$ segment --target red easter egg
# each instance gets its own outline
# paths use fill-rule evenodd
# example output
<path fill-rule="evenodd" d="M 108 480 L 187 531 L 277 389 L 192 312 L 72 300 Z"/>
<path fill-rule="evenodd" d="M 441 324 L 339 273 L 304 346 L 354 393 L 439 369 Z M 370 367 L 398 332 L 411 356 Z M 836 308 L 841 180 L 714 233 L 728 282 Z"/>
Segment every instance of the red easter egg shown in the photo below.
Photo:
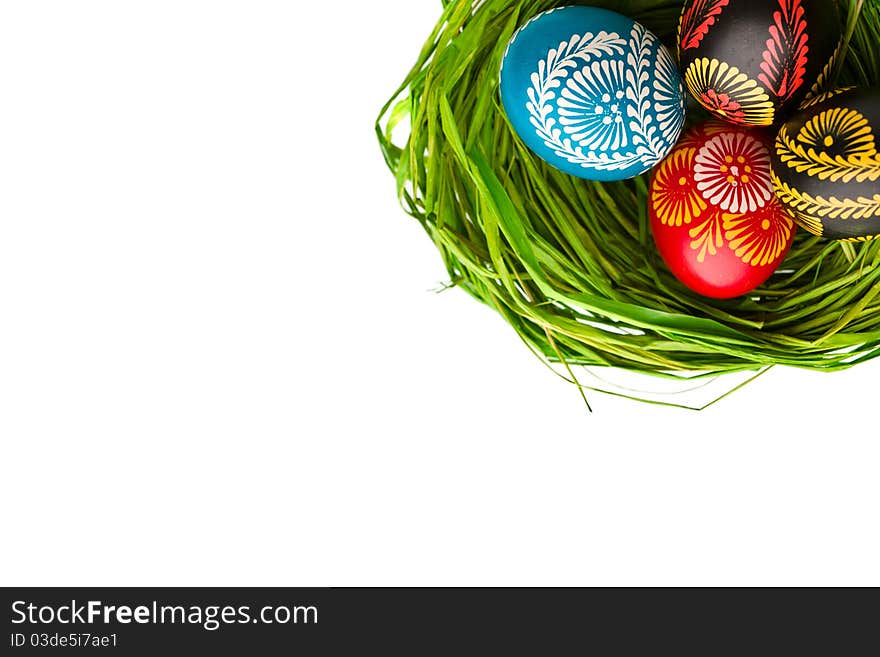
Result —
<path fill-rule="evenodd" d="M 649 192 L 649 215 L 656 244 L 662 257 L 674 275 L 692 290 L 707 297 L 724 299 L 742 296 L 764 283 L 776 270 L 790 249 L 796 230 L 793 219 L 774 194 L 770 171 L 770 139 L 765 133 L 711 121 L 689 131 L 654 171 Z"/>

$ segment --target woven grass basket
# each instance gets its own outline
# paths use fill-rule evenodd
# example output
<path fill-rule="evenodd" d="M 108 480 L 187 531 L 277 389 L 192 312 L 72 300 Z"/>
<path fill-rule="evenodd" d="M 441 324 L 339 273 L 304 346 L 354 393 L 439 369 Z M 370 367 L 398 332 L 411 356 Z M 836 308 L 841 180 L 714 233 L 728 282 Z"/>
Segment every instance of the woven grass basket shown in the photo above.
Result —
<path fill-rule="evenodd" d="M 856 245 L 825 240 L 800 231 L 783 267 L 762 287 L 748 296 L 729 301 L 709 300 L 689 291 L 670 274 L 654 246 L 647 216 L 648 175 L 618 183 L 594 183 L 575 178 L 549 167 L 522 144 L 505 118 L 498 92 L 498 72 L 505 47 L 515 30 L 535 15 L 560 4 L 591 4 L 628 14 L 659 36 L 673 51 L 682 0 L 592 1 L 588 3 L 514 0 L 449 0 L 410 73 L 380 113 L 376 128 L 383 155 L 396 180 L 399 197 L 406 212 L 420 222 L 444 259 L 451 283 L 500 313 L 532 350 L 583 390 L 607 388 L 579 383 L 579 366 L 611 367 L 691 382 L 734 372 L 759 374 L 775 364 L 827 371 L 846 369 L 880 355 L 880 240 Z M 836 73 L 837 85 L 877 86 L 880 81 L 880 0 L 842 0 L 847 56 Z"/>

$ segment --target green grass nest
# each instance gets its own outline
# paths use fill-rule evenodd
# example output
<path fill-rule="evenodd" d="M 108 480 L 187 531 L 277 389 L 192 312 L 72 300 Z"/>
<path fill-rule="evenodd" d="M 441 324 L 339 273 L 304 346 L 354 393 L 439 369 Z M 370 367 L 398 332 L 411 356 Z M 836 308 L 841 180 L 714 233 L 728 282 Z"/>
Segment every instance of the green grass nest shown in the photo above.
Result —
<path fill-rule="evenodd" d="M 451 0 L 443 3 L 442 15 L 408 76 L 381 112 L 375 129 L 386 161 L 396 178 L 398 194 L 406 212 L 420 222 L 441 253 L 452 283 L 499 312 L 534 351 L 550 363 L 561 364 L 574 383 L 576 366 L 604 366 L 687 380 L 737 372 L 762 372 L 774 364 L 829 371 L 846 369 L 880 355 L 880 240 L 857 245 L 829 241 L 800 232 L 780 271 L 752 295 L 729 301 L 708 300 L 688 290 L 670 274 L 653 244 L 647 213 L 648 175 L 618 183 L 594 183 L 575 178 L 549 167 L 522 144 L 505 118 L 498 92 L 498 72 L 505 47 L 516 29 L 537 14 L 558 5 L 585 4 L 605 7 L 632 16 L 673 47 L 682 0 L 656 0 L 573 2 L 489 0 Z M 838 85 L 878 86 L 880 77 L 876 46 L 880 39 L 880 0 L 843 0 L 845 21 L 840 27 L 848 42 L 847 57 L 837 73 Z"/>

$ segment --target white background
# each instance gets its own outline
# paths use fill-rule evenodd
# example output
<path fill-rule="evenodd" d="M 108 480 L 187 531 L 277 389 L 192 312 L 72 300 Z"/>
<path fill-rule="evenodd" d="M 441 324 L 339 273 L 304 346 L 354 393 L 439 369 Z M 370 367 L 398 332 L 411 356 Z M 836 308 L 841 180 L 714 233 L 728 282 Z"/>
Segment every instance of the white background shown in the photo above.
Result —
<path fill-rule="evenodd" d="M 446 275 L 433 245 L 399 208 L 371 129 L 379 107 L 404 76 L 441 10 L 437 1 L 385 0 L 371 2 L 107 1 L 2 3 L 0 22 L 0 583 L 23 585 L 349 585 L 880 584 L 878 362 L 838 376 L 778 370 L 702 415 L 592 395 L 595 413 L 588 416 L 575 390 L 548 372 L 498 317 L 457 290 L 436 294 Z"/>

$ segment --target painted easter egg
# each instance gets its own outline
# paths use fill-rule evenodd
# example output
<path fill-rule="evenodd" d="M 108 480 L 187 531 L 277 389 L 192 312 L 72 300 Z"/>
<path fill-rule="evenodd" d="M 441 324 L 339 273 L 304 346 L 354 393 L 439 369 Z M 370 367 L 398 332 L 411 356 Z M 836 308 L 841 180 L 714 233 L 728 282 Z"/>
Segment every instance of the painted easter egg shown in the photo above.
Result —
<path fill-rule="evenodd" d="M 656 36 L 637 23 L 617 13 L 592 7 L 568 6 L 539 14 L 516 32 L 504 55 L 500 77 L 500 89 L 504 109 L 514 130 L 532 151 L 559 170 L 586 179 L 604 181 L 629 179 L 647 171 L 666 156 L 679 138 L 685 117 L 684 88 L 673 58 Z"/>
<path fill-rule="evenodd" d="M 880 154 L 877 149 L 880 136 L 880 91 L 860 91 L 852 89 L 828 93 L 804 105 L 801 112 L 781 126 L 776 140 L 772 169 L 774 187 L 779 198 L 792 212 L 797 222 L 811 233 L 835 239 L 855 241 L 872 239 L 880 236 Z"/>
<path fill-rule="evenodd" d="M 739 297 L 757 288 L 773 274 L 791 247 L 796 229 L 795 223 L 773 193 L 771 178 L 771 139 L 762 132 L 745 129 L 717 121 L 711 121 L 689 131 L 665 160 L 655 169 L 649 189 L 649 217 L 658 250 L 671 271 L 684 284 L 704 296 L 721 299 Z"/>
<path fill-rule="evenodd" d="M 822 93 L 842 48 L 837 0 L 687 0 L 682 13 L 678 33 L 680 62 L 688 89 L 697 101 L 717 117 L 736 124 L 755 126 L 769 126 L 800 104 L 805 99 Z"/>

